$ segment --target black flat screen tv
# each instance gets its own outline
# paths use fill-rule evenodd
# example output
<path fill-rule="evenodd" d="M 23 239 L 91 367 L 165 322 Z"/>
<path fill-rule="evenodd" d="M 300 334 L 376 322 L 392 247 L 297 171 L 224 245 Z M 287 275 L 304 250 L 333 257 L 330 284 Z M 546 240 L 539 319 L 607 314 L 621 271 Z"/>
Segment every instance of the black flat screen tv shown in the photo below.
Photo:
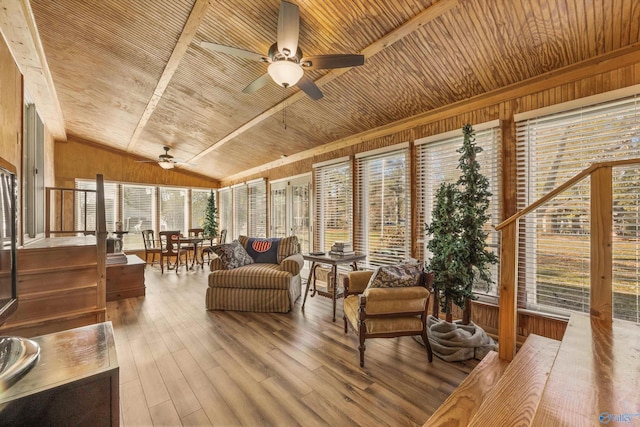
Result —
<path fill-rule="evenodd" d="M 17 232 L 16 228 L 17 224 L 16 212 L 17 200 L 17 182 L 15 173 L 4 168 L 0 167 L 0 326 L 4 323 L 10 315 L 14 313 L 18 306 L 17 293 L 17 264 L 16 260 L 17 244 Z"/>

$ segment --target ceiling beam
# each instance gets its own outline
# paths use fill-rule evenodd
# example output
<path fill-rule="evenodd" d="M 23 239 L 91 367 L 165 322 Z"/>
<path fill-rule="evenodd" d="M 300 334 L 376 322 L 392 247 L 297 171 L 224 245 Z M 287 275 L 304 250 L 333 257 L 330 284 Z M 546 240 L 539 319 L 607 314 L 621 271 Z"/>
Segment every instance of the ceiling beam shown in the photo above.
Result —
<path fill-rule="evenodd" d="M 30 4 L 28 0 L 0 0 L 0 30 L 19 70 L 24 77 L 25 85 L 36 106 L 38 112 L 49 131 L 55 140 L 67 141 L 63 115 L 37 28 Z"/>
<path fill-rule="evenodd" d="M 440 0 L 411 19 L 362 50 L 361 53 L 365 56 L 365 60 L 379 53 L 393 44 L 416 31 L 424 25 L 436 19 L 453 8 L 459 5 L 460 0 Z M 289 105 L 302 99 L 307 95 L 303 92 L 299 91 L 265 111 L 239 127 L 200 153 L 188 160 L 189 163 L 195 163 L 203 157 L 215 150 L 282 110 L 285 105 Z M 318 87 L 322 87 L 350 70 L 351 68 L 333 69 L 315 82 Z"/>
<path fill-rule="evenodd" d="M 205 16 L 210 4 L 210 0 L 196 0 L 188 19 L 161 76 L 153 93 L 134 131 L 127 147 L 127 152 L 132 152 L 139 140 L 140 135 L 151 117 L 178 67 Z"/>

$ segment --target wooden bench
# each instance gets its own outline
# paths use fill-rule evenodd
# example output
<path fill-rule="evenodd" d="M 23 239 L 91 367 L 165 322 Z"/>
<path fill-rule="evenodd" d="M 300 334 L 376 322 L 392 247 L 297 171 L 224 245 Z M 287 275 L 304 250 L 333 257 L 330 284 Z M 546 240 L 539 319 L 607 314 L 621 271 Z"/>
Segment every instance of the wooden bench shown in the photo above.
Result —
<path fill-rule="evenodd" d="M 508 362 L 499 358 L 497 352 L 493 351 L 488 354 L 482 360 L 467 377 L 434 413 L 422 427 L 447 426 L 466 426 L 477 411 L 487 396 L 501 377 L 507 366 Z"/>

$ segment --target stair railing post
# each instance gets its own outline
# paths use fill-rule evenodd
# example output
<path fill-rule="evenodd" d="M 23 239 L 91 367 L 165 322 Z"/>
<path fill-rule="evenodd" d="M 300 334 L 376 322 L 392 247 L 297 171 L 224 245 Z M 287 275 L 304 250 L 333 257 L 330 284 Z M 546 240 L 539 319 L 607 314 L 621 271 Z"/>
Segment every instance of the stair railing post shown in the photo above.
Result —
<path fill-rule="evenodd" d="M 501 359 L 511 361 L 515 355 L 516 347 L 517 305 L 517 243 L 518 221 L 513 221 L 504 227 L 501 234 L 500 261 L 499 302 L 500 300 L 498 334 L 498 352 Z"/>
<path fill-rule="evenodd" d="M 612 273 L 613 213 L 612 166 L 601 166 L 591 173 L 591 230 L 590 253 L 591 257 L 590 268 L 590 317 L 612 322 Z"/>
<path fill-rule="evenodd" d="M 104 310 L 97 320 L 102 321 L 106 321 L 106 255 L 107 249 L 106 241 L 108 232 L 106 226 L 105 200 L 104 193 L 104 182 L 103 175 L 99 174 L 96 177 L 96 235 L 97 257 L 97 308 Z"/>

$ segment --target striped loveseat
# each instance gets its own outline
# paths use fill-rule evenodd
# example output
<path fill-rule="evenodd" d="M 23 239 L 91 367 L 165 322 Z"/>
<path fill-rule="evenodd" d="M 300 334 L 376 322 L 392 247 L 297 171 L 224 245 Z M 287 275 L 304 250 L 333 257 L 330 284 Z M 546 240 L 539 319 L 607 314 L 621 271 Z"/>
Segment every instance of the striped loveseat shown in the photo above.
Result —
<path fill-rule="evenodd" d="M 260 263 L 256 262 L 231 269 L 224 269 L 224 265 L 219 258 L 214 258 L 210 263 L 211 272 L 208 278 L 208 287 L 206 295 L 206 306 L 208 310 L 226 310 L 264 312 L 289 312 L 298 298 L 301 294 L 301 279 L 300 274 L 304 261 L 300 251 L 300 246 L 296 236 L 290 236 L 279 240 L 277 255 L 278 263 Z M 250 239 L 246 236 L 239 236 L 238 241 L 246 250 Z"/>

